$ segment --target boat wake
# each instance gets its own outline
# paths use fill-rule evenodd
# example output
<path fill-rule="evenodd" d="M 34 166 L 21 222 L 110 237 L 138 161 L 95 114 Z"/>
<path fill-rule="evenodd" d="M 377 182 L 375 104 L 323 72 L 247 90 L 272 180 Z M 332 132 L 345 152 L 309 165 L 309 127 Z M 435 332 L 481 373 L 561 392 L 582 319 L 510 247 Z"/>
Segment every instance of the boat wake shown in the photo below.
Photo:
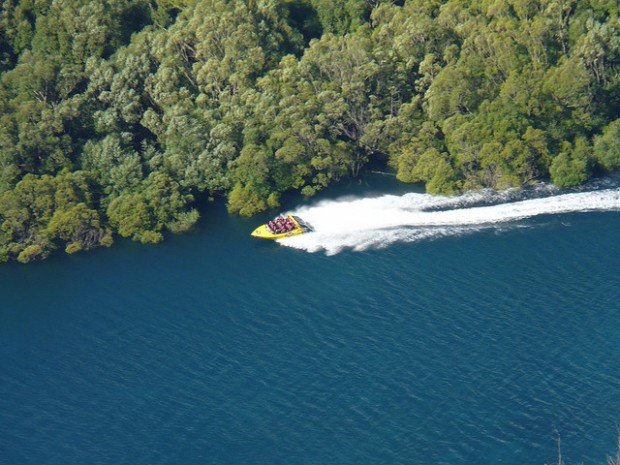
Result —
<path fill-rule="evenodd" d="M 620 211 L 620 188 L 558 194 L 558 190 L 551 186 L 543 186 L 533 190 L 513 189 L 501 192 L 485 191 L 454 197 L 439 197 L 426 194 L 411 193 L 400 196 L 389 195 L 373 198 L 348 198 L 320 202 L 315 205 L 302 208 L 292 213 L 301 217 L 313 226 L 314 232 L 280 240 L 281 245 L 311 252 L 325 251 L 330 256 L 345 249 L 360 250 L 385 247 L 395 242 L 412 242 L 471 232 L 487 228 L 503 228 L 525 226 L 518 221 L 541 215 L 552 215 L 573 212 L 602 211 Z"/>

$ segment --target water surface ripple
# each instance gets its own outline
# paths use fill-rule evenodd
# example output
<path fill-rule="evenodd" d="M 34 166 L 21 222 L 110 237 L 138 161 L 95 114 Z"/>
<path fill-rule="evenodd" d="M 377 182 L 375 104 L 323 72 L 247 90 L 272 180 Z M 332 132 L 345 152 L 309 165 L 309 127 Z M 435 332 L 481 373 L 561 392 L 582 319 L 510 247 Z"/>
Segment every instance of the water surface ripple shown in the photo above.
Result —
<path fill-rule="evenodd" d="M 173 238 L 155 247 L 121 242 L 111 249 L 24 266 L 0 266 L 0 464 L 228 464 L 233 465 L 356 464 L 541 464 L 554 462 L 555 430 L 561 433 L 566 463 L 600 464 L 613 451 L 620 414 L 620 282 L 620 214 L 613 212 L 564 212 L 516 220 L 522 227 L 481 229 L 476 232 L 356 252 L 347 249 L 332 257 L 253 240 L 246 235 L 257 221 L 228 217 L 220 206 L 212 209 L 197 233 Z"/>

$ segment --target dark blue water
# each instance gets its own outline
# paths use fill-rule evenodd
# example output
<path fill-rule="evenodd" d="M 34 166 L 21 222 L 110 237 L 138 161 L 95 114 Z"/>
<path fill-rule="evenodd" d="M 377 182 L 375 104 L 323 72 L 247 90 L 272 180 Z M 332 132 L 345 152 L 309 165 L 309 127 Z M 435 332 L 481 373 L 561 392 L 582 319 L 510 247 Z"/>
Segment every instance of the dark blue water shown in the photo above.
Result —
<path fill-rule="evenodd" d="M 0 269 L 0 464 L 228 464 L 233 465 L 318 464 L 542 464 L 555 462 L 556 431 L 560 433 L 566 463 L 601 464 L 614 449 L 620 415 L 620 213 L 577 213 L 533 219 L 527 228 L 493 230 L 360 252 L 346 251 L 334 256 L 317 255 L 251 239 L 247 233 L 258 221 L 228 217 L 221 205 L 214 205 L 196 233 L 171 238 L 156 247 L 120 242 L 110 249 L 68 257 L 60 255 L 35 265 L 1 265 Z"/>

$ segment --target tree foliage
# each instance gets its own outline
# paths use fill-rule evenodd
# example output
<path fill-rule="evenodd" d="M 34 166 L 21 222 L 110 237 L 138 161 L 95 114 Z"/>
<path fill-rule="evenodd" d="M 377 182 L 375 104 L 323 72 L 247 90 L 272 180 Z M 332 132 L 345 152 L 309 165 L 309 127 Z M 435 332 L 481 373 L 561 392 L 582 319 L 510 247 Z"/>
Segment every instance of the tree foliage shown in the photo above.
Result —
<path fill-rule="evenodd" d="M 478 187 L 506 188 L 548 178 L 560 186 L 574 186 L 597 173 L 620 169 L 620 39 L 617 2 L 594 0 L 405 0 L 68 0 L 60 2 L 0 0 L 0 261 L 15 259 L 25 262 L 44 257 L 59 246 L 70 253 L 110 243 L 114 234 L 144 242 L 158 242 L 166 231 L 179 232 L 191 229 L 199 217 L 193 203 L 197 196 L 227 195 L 229 210 L 246 216 L 278 205 L 282 194 L 293 189 L 309 196 L 344 176 L 356 176 L 371 161 L 381 160 L 393 166 L 402 182 L 424 182 L 430 193 L 447 194 Z"/>

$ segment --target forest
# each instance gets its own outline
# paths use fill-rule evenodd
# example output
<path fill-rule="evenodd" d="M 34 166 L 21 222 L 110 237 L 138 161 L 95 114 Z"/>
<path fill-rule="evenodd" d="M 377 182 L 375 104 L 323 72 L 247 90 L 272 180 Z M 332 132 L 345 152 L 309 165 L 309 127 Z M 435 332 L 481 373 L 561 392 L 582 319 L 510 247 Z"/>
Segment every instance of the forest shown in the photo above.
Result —
<path fill-rule="evenodd" d="M 160 242 L 166 233 L 191 230 L 199 218 L 196 199 L 225 196 L 231 213 L 248 216 L 278 206 L 282 194 L 295 190 L 309 197 L 339 178 L 357 176 L 370 163 L 383 163 L 393 168 L 402 182 L 424 182 L 429 193 L 449 195 L 468 189 L 486 188 L 501 189 L 547 180 L 567 188 L 620 167 L 620 24 L 616 0 L 0 0 L 0 262 L 41 260 L 57 249 L 72 253 L 110 244 L 118 235 L 146 243 Z"/>

